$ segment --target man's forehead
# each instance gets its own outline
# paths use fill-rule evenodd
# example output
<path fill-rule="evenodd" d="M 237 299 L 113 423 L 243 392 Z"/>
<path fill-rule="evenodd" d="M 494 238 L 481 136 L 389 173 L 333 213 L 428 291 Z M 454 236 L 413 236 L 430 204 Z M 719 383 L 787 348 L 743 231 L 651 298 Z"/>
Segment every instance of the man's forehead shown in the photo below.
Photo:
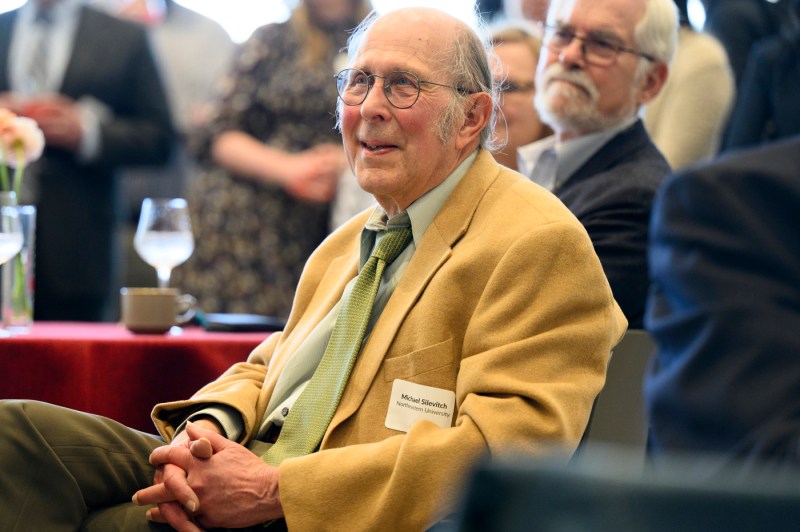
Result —
<path fill-rule="evenodd" d="M 354 66 L 362 68 L 380 64 L 381 68 L 386 68 L 410 70 L 432 65 L 438 55 L 432 52 L 442 50 L 447 44 L 446 39 L 424 27 L 413 30 L 414 26 L 408 26 L 400 23 L 386 24 L 380 24 L 383 20 L 378 20 L 373 27 L 369 29 L 357 51 L 354 62 Z"/>
<path fill-rule="evenodd" d="M 577 28 L 587 31 L 616 34 L 620 36 L 633 35 L 637 24 L 644 13 L 644 3 L 640 0 L 559 0 L 549 14 L 548 22 Z"/>

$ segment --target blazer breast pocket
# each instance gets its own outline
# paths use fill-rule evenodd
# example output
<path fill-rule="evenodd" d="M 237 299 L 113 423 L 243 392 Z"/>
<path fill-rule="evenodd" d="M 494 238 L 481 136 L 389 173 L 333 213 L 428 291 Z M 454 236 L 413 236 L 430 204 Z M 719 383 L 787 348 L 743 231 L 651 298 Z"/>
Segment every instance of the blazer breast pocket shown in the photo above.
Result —
<path fill-rule="evenodd" d="M 445 368 L 454 364 L 455 352 L 452 338 L 410 353 L 402 356 L 385 359 L 383 363 L 384 381 L 391 382 L 398 378 L 403 379 Z"/>

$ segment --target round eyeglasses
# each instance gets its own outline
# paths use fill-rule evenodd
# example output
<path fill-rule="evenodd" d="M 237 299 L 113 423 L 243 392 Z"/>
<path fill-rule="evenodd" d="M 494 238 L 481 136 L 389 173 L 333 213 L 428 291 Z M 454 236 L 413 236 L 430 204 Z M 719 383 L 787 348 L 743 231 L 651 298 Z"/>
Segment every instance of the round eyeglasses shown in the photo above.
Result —
<path fill-rule="evenodd" d="M 562 26 L 544 25 L 545 31 L 543 41 L 544 46 L 555 53 L 559 53 L 569 46 L 575 38 L 581 42 L 581 49 L 584 60 L 590 64 L 603 67 L 613 65 L 619 53 L 631 53 L 652 62 L 657 62 L 656 58 L 651 55 L 624 46 L 611 37 L 597 36 L 580 37 L 572 29 Z"/>
<path fill-rule="evenodd" d="M 383 76 L 376 74 L 368 74 L 361 70 L 352 68 L 340 71 L 336 76 L 337 91 L 340 98 L 345 105 L 356 106 L 363 103 L 375 82 L 375 78 L 383 78 L 383 92 L 391 105 L 399 109 L 407 109 L 414 105 L 419 98 L 421 83 L 429 84 L 453 89 L 462 94 L 473 94 L 474 92 L 460 87 L 423 80 L 411 72 L 405 71 L 394 71 Z"/>

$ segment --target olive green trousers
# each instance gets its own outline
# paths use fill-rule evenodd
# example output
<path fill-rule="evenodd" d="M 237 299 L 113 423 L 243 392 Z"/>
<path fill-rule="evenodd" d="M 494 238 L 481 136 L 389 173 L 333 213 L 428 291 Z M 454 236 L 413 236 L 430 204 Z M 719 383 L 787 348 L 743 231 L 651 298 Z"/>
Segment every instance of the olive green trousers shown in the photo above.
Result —
<path fill-rule="evenodd" d="M 2 532 L 25 532 L 36 531 L 59 532 L 169 531 L 171 527 L 146 521 L 146 508 L 133 505 L 130 501 L 136 491 L 152 484 L 154 470 L 148 460 L 152 450 L 165 444 L 161 437 L 134 430 L 109 419 L 41 402 L 13 400 L 0 400 L 0 525 Z M 277 530 L 285 526 L 283 520 L 275 523 Z M 264 443 L 252 442 L 256 447 Z"/>

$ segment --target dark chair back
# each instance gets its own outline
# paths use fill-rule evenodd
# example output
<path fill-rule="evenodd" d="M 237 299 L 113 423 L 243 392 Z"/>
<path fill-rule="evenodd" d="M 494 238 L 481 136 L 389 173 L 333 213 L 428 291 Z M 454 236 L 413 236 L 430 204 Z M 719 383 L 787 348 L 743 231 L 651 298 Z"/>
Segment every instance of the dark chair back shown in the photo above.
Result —
<path fill-rule="evenodd" d="M 564 532 L 605 531 L 626 532 L 723 531 L 727 532 L 796 530 L 800 521 L 800 473 L 784 474 L 779 478 L 764 474 L 757 478 L 721 474 L 704 479 L 697 478 L 689 461 L 676 460 L 672 467 L 658 473 L 648 468 L 645 472 L 631 473 L 624 452 L 618 458 L 611 452 L 603 455 L 601 460 L 587 459 L 581 463 L 557 467 L 541 462 L 523 461 L 504 463 L 485 463 L 476 470 L 467 489 L 462 509 L 454 529 L 460 532 Z"/>

